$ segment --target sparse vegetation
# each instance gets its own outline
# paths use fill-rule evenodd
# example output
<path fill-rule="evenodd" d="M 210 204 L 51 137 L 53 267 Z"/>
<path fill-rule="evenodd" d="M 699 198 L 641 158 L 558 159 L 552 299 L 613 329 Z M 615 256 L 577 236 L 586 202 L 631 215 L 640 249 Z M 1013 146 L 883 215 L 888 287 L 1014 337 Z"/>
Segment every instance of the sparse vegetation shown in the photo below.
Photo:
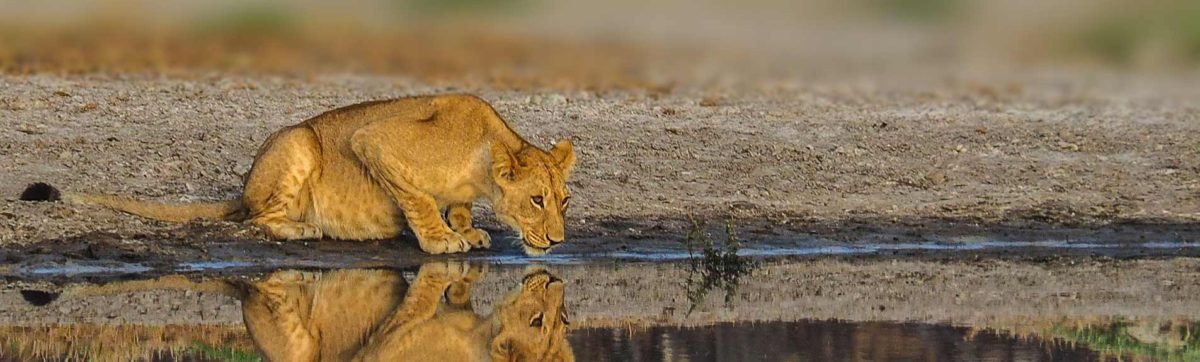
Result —
<path fill-rule="evenodd" d="M 1149 4 L 1145 7 L 1128 11 L 1124 9 L 1116 9 L 1083 26 L 1078 32 L 1075 39 L 1068 39 L 1078 45 L 1077 49 L 1093 57 L 1116 64 L 1129 65 L 1139 62 L 1141 57 L 1160 58 L 1149 60 L 1153 62 L 1172 61 L 1189 64 L 1200 62 L 1200 4 L 1194 2 L 1164 3 Z"/>
<path fill-rule="evenodd" d="M 419 15 L 442 14 L 460 15 L 466 13 L 485 13 L 490 14 L 515 12 L 530 8 L 536 0 L 410 0 L 394 0 L 402 9 L 411 11 Z"/>
<path fill-rule="evenodd" d="M 1118 318 L 1108 323 L 1077 325 L 1061 323 L 1051 328 L 1048 334 L 1053 337 L 1060 338 L 1072 343 L 1081 344 L 1106 356 L 1111 356 L 1123 359 L 1167 361 L 1193 361 L 1200 360 L 1200 323 L 1188 323 L 1166 326 L 1155 324 L 1141 327 L 1150 329 L 1150 335 L 1140 335 L 1134 330 L 1140 327 L 1133 322 Z"/>
<path fill-rule="evenodd" d="M 231 35 L 245 34 L 277 36 L 295 31 L 297 24 L 296 16 L 288 8 L 278 3 L 260 3 L 256 2 L 243 4 L 202 18 L 196 23 L 195 30 L 201 35 L 213 33 Z"/>
<path fill-rule="evenodd" d="M 36 327 L 20 327 L 12 326 L 0 328 L 0 341 L 6 348 L 0 352 L 0 360 L 28 361 L 32 360 L 109 361 L 152 360 L 187 360 L 258 361 L 253 344 L 243 326 L 211 325 L 179 325 L 157 326 L 124 325 L 116 326 L 81 325 L 48 325 Z"/>
<path fill-rule="evenodd" d="M 213 360 L 233 362 L 256 362 L 263 360 L 255 351 L 241 349 L 229 346 L 215 346 L 202 342 L 198 341 L 187 351 L 191 354 L 207 360 Z"/>
<path fill-rule="evenodd" d="M 689 215 L 692 226 L 685 241 L 690 258 L 689 273 L 685 283 L 689 303 L 688 314 L 704 301 L 708 293 L 714 289 L 722 289 L 725 293 L 724 300 L 726 307 L 731 307 L 740 279 L 749 274 L 757 267 L 758 262 L 737 256 L 740 245 L 733 226 L 733 218 L 728 218 L 725 225 L 726 239 L 722 248 L 718 248 L 705 228 L 706 224 Z"/>
<path fill-rule="evenodd" d="M 894 17 L 915 21 L 936 23 L 950 19 L 967 5 L 967 2 L 960 0 L 873 0 L 874 5 L 887 14 Z"/>

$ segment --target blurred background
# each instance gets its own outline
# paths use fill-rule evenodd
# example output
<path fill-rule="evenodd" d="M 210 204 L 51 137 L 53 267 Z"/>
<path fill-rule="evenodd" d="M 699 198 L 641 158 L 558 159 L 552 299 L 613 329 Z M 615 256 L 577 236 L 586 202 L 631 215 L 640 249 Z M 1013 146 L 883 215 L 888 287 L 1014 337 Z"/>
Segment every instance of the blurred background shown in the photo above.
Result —
<path fill-rule="evenodd" d="M 1200 2 L 1161 0 L 752 0 L 744 1 L 688 0 L 634 1 L 524 0 L 235 1 L 166 0 L 162 1 L 0 1 L 0 70 L 6 74 L 144 72 L 183 76 L 215 71 L 264 73 L 297 76 L 337 73 L 376 74 L 407 77 L 437 85 L 475 87 L 581 89 L 628 88 L 662 89 L 679 85 L 710 86 L 757 85 L 819 78 L 920 76 L 924 74 L 1020 72 L 1117 72 L 1160 73 L 1195 72 L 1200 64 Z"/>

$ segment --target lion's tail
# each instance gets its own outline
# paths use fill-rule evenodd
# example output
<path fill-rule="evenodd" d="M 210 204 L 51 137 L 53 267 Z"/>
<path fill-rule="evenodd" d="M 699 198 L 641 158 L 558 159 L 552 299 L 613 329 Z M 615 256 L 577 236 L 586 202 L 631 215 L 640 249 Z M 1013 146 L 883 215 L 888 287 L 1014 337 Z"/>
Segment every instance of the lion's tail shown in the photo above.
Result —
<path fill-rule="evenodd" d="M 106 206 L 121 211 L 153 219 L 176 222 L 184 222 L 196 219 L 207 219 L 237 221 L 242 221 L 247 217 L 244 205 L 240 199 L 217 202 L 177 204 L 137 200 L 113 196 L 78 193 L 62 193 L 57 188 L 45 183 L 34 183 L 26 188 L 20 196 L 20 200 L 33 201 L 57 201 L 61 200 L 69 203 Z"/>

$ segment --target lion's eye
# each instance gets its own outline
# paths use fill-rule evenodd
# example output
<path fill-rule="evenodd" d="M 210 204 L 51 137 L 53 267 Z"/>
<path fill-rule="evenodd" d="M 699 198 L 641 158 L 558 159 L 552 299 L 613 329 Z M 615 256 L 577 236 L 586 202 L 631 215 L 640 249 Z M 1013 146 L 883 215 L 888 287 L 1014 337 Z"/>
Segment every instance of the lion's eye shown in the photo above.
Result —
<path fill-rule="evenodd" d="M 532 199 L 533 204 L 539 207 L 540 208 L 544 207 L 543 201 L 544 201 L 543 197 L 541 196 L 533 196 Z"/>
<path fill-rule="evenodd" d="M 541 313 L 537 313 L 531 321 L 530 324 L 531 327 L 542 327 L 543 321 L 543 314 Z"/>

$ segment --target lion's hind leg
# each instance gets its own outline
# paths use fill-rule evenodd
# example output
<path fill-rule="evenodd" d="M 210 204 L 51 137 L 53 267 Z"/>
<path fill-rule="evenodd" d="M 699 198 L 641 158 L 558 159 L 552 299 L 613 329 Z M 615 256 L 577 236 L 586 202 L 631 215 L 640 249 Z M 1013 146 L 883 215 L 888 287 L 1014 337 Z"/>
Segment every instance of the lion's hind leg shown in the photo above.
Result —
<path fill-rule="evenodd" d="M 460 234 L 451 229 L 442 216 L 439 206 L 434 198 L 411 183 L 411 171 L 404 160 L 393 155 L 386 147 L 391 141 L 385 133 L 360 131 L 352 139 L 352 146 L 356 155 L 366 168 L 371 178 L 381 186 L 393 199 L 403 212 L 405 219 L 414 233 L 422 250 L 432 254 L 455 253 L 471 250 L 471 244 Z"/>
<path fill-rule="evenodd" d="M 305 127 L 291 127 L 274 134 L 262 147 L 247 178 L 243 196 L 244 202 L 250 213 L 249 223 L 265 228 L 274 238 L 290 240 L 322 238 L 323 232 L 314 224 L 303 221 L 311 202 L 308 184 L 319 162 L 320 156 L 318 140 L 312 130 Z"/>
<path fill-rule="evenodd" d="M 421 266 L 415 279 L 406 292 L 403 300 L 392 314 L 374 333 L 355 359 L 359 361 L 396 360 L 396 356 L 405 356 L 422 347 L 408 342 L 412 340 L 414 332 L 437 315 L 441 302 L 455 284 L 459 284 L 459 290 L 468 294 L 453 298 L 463 299 L 457 303 L 465 303 L 465 298 L 469 298 L 469 284 L 483 276 L 484 272 L 483 268 L 460 261 L 427 262 Z M 460 360 L 462 357 L 444 356 L 443 360 Z M 443 336 L 448 339 L 453 336 Z"/>
<path fill-rule="evenodd" d="M 316 276 L 311 273 L 289 270 L 275 272 L 265 280 L 253 284 L 242 303 L 243 311 L 243 318 L 250 335 L 268 361 L 317 361 L 319 356 L 319 346 L 318 333 L 310 328 L 311 317 L 312 289 Z"/>

